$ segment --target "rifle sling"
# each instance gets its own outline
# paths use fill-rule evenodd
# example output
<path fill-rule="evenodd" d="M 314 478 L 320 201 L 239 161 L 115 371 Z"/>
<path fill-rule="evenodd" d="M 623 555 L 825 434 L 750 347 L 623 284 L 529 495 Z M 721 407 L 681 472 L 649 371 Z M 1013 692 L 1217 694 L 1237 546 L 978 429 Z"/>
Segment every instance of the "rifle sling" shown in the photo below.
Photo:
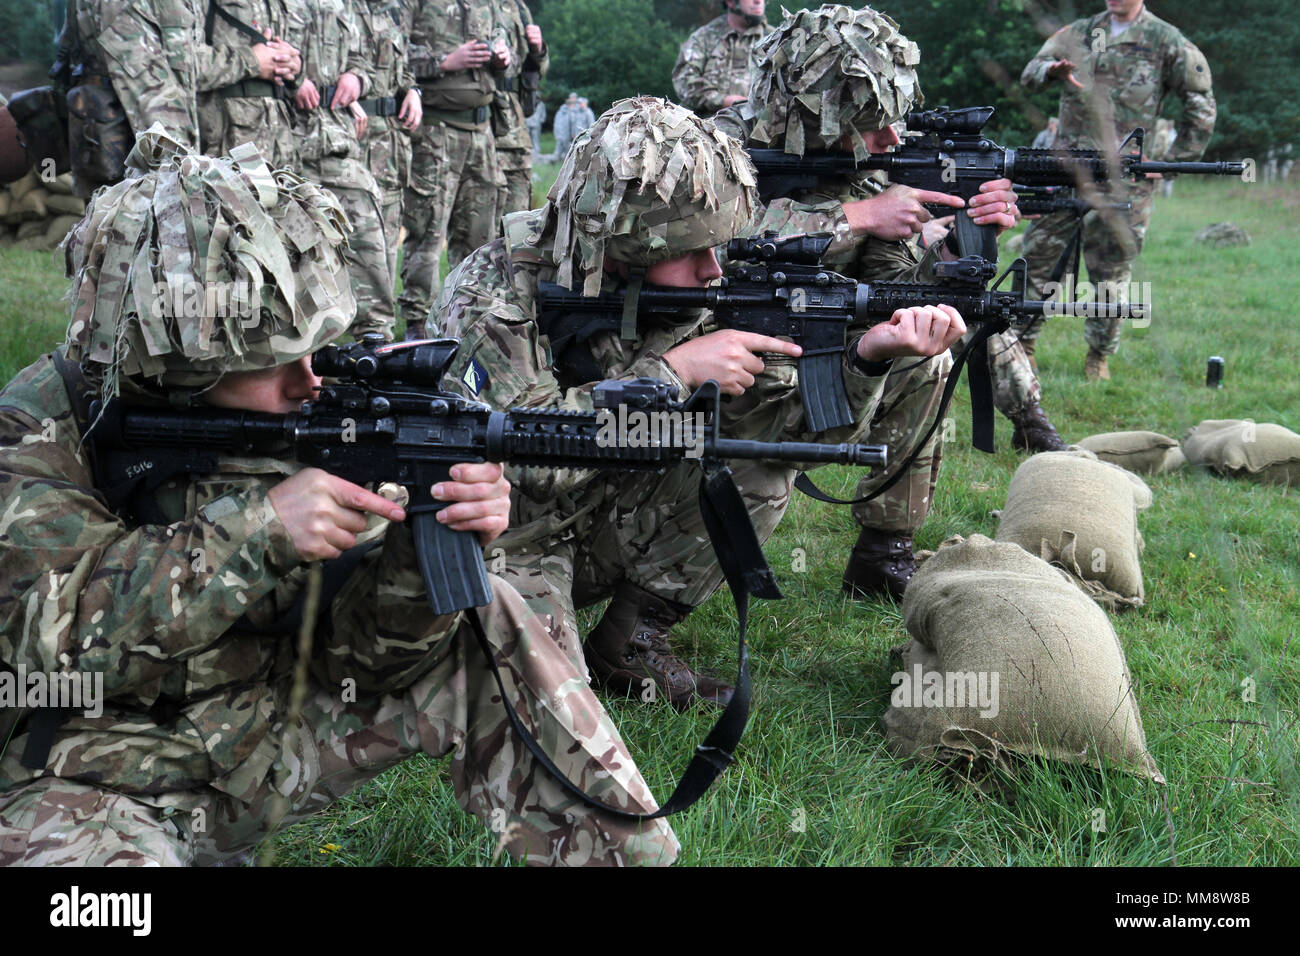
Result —
<path fill-rule="evenodd" d="M 959 381 L 962 369 L 974 351 L 983 375 L 976 371 L 976 365 L 970 365 L 969 380 L 972 400 L 973 444 L 981 450 L 992 453 L 992 387 L 987 365 L 987 339 L 1006 328 L 1004 322 L 987 322 L 982 324 L 968 345 L 957 357 L 949 374 L 935 419 L 913 452 L 886 481 L 868 495 L 853 499 L 840 499 L 823 492 L 803 471 L 796 476 L 794 484 L 803 493 L 817 500 L 836 505 L 856 505 L 872 500 L 891 488 L 906 474 L 943 420 Z M 982 436 L 987 436 L 986 447 L 976 443 Z"/>
<path fill-rule="evenodd" d="M 746 638 L 749 595 L 768 598 L 781 597 L 729 468 L 720 463 L 707 464 L 700 488 L 700 505 L 706 528 L 735 603 L 738 625 L 738 671 L 733 697 L 696 751 L 668 800 L 654 813 L 638 813 L 610 806 L 586 793 L 557 768 L 515 710 L 475 608 L 466 612 L 472 629 L 500 691 L 509 723 L 530 753 L 569 795 L 591 808 L 625 820 L 645 822 L 685 810 L 697 802 L 734 759 L 734 751 L 744 733 L 750 708 L 751 689 Z"/>

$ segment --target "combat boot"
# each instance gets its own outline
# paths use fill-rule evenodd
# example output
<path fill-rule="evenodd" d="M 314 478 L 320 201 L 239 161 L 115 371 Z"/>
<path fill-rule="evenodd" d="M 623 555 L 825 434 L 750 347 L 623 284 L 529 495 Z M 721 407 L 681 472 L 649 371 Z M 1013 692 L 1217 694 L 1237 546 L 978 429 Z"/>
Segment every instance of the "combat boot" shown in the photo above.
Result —
<path fill-rule="evenodd" d="M 900 601 L 910 580 L 918 569 L 913 553 L 913 540 L 911 536 L 864 528 L 852 550 L 843 578 L 842 591 L 853 597 L 874 597 L 887 594 Z"/>
<path fill-rule="evenodd" d="M 1020 338 L 1019 342 L 1025 354 L 1034 373 L 1038 374 L 1038 368 L 1035 356 L 1036 339 L 1030 339 Z"/>
<path fill-rule="evenodd" d="M 1106 355 L 1090 347 L 1088 354 L 1085 360 L 1085 376 L 1088 381 L 1109 380 L 1110 376 L 1108 368 Z"/>
<path fill-rule="evenodd" d="M 1041 452 L 1066 450 L 1067 446 L 1038 403 L 1026 404 L 1019 414 L 1010 417 L 1015 426 L 1012 438 L 1012 448 L 1019 451 Z"/>
<path fill-rule="evenodd" d="M 671 649 L 668 639 L 669 629 L 688 615 L 693 608 L 663 599 L 627 582 L 622 582 L 601 619 L 584 644 L 585 659 L 597 683 L 611 690 L 643 694 L 648 678 L 676 709 L 683 710 L 700 700 L 723 707 L 730 701 L 734 689 L 724 682 L 692 671 Z"/>

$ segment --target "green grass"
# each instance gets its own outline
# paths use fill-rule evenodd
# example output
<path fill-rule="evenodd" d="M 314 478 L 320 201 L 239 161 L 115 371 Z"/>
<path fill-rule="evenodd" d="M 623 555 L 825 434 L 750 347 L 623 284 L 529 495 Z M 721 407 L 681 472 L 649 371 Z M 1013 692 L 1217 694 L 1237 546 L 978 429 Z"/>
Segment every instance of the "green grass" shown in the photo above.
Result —
<path fill-rule="evenodd" d="M 1155 504 L 1141 515 L 1147 606 L 1112 619 L 1126 651 L 1152 753 L 1168 781 L 1167 808 L 1160 788 L 1118 772 L 1029 761 L 998 797 L 982 797 L 932 769 L 910 765 L 886 754 L 881 725 L 895 665 L 887 651 L 907 639 L 894 604 L 845 601 L 838 578 L 856 531 L 846 511 L 797 498 L 766 550 L 788 598 L 752 608 L 753 714 L 736 763 L 696 807 L 674 820 L 686 863 L 716 865 L 822 864 L 1163 865 L 1273 865 L 1300 863 L 1299 709 L 1300 503 L 1294 491 L 1184 473 L 1150 478 Z M 1156 310 L 1150 329 L 1126 329 L 1110 383 L 1084 384 L 1081 320 L 1057 319 L 1039 342 L 1045 405 L 1067 440 L 1116 429 L 1150 429 L 1177 437 L 1204 418 L 1252 418 L 1300 429 L 1300 327 L 1291 313 L 1300 296 L 1294 267 L 1300 190 L 1183 179 L 1171 200 L 1160 200 L 1134 281 L 1150 281 Z M 417 757 L 362 787 L 324 813 L 285 831 L 273 842 L 277 862 L 342 865 L 491 863 L 496 839 L 457 808 L 446 773 L 433 761 Z M 952 411 L 959 437 L 948 445 L 934 511 L 918 536 L 918 546 L 932 548 L 951 534 L 993 533 L 1009 479 L 1021 459 L 1009 449 L 1010 423 L 998 418 L 998 453 L 988 457 L 969 449 L 969 407 L 962 389 Z M 0 250 L 0 272 L 9 291 L 0 310 L 0 357 L 8 374 L 54 343 L 64 324 L 63 284 L 48 255 Z M 662 799 L 711 719 L 616 699 L 608 703 L 646 777 Z M 690 661 L 726 673 L 734 655 L 731 599 L 719 594 L 675 630 L 675 643 Z M 1209 249 L 1191 241 L 1198 228 L 1225 218 L 1245 227 L 1255 242 L 1244 249 Z M 1214 353 L 1227 358 L 1226 388 L 1204 388 L 1205 359 Z M 848 469 L 823 469 L 818 476 L 830 491 L 849 492 L 855 481 Z M 793 549 L 806 549 L 808 570 L 791 572 Z M 1092 832 L 1093 809 L 1105 809 L 1107 831 Z M 1256 702 L 1242 701 L 1242 680 L 1256 680 Z M 546 187 L 555 169 L 541 166 Z"/>

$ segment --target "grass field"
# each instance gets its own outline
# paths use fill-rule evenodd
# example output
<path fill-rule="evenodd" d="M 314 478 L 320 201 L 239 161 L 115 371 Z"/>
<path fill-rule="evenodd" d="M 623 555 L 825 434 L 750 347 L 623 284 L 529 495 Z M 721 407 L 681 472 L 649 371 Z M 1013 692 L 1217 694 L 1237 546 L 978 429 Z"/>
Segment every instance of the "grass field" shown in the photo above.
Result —
<path fill-rule="evenodd" d="M 1147 606 L 1112 619 L 1128 656 L 1151 752 L 1169 782 L 1166 790 L 1117 772 L 1031 762 L 1003 796 L 990 798 L 956 786 L 943 774 L 889 757 L 880 725 L 896 667 L 887 650 L 907 639 L 897 607 L 889 603 L 849 602 L 840 595 L 839 578 L 856 530 L 846 512 L 797 498 L 766 550 L 788 598 L 753 607 L 750 632 L 755 691 L 753 714 L 735 764 L 698 805 L 674 821 L 686 863 L 705 865 L 840 864 L 1293 865 L 1300 861 L 1300 667 L 1300 502 L 1294 490 L 1221 480 L 1188 471 L 1150 479 L 1155 504 L 1141 516 Z M 1067 440 L 1114 429 L 1149 429 L 1177 437 L 1205 418 L 1250 418 L 1300 429 L 1300 326 L 1293 311 L 1300 299 L 1295 250 L 1300 242 L 1300 189 L 1183 179 L 1171 200 L 1160 200 L 1135 280 L 1150 282 L 1156 314 L 1148 329 L 1126 329 L 1110 383 L 1084 384 L 1080 320 L 1060 319 L 1039 341 L 1045 406 Z M 322 814 L 279 835 L 273 847 L 277 863 L 342 865 L 490 863 L 496 838 L 458 810 L 446 775 L 435 761 L 417 758 L 383 775 Z M 918 537 L 918 547 L 933 548 L 952 534 L 993 534 L 1008 482 L 1021 457 L 1009 450 L 1010 423 L 998 418 L 998 453 L 990 457 L 969 449 L 969 414 L 963 388 L 954 406 L 958 439 L 947 446 L 935 509 Z M 51 255 L 0 249 L 5 302 L 0 307 L 0 368 L 7 377 L 57 341 L 65 324 L 64 283 Z M 652 789 L 663 797 L 712 720 L 618 699 L 609 704 Z M 675 645 L 693 662 L 726 673 L 734 661 L 731 599 L 719 594 L 675 630 Z M 1211 249 L 1191 240 L 1200 227 L 1227 218 L 1246 228 L 1255 241 L 1247 248 Z M 1203 387 L 1206 357 L 1227 358 L 1224 389 Z M 855 484 L 848 469 L 819 471 L 822 485 L 844 494 Z M 790 570 L 796 547 L 809 556 L 806 573 Z M 1244 679 L 1255 680 L 1255 702 L 1242 700 Z M 1092 829 L 1096 808 L 1105 810 L 1106 832 Z M 540 198 L 555 169 L 541 168 Z"/>

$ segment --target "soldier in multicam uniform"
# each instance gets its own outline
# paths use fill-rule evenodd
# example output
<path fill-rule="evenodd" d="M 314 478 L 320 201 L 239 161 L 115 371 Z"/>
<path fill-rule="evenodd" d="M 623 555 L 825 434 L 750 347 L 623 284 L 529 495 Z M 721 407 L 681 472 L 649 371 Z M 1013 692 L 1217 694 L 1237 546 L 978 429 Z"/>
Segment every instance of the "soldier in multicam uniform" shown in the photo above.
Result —
<path fill-rule="evenodd" d="M 451 274 L 429 318 L 430 332 L 460 337 L 464 344 L 448 377 L 494 407 L 553 405 L 590 410 L 595 380 L 647 376 L 668 382 L 679 399 L 710 378 L 728 395 L 743 396 L 763 374 L 763 355 L 796 356 L 800 349 L 788 341 L 734 330 L 703 332 L 704 313 L 693 310 L 638 328 L 632 341 L 612 332 L 598 332 L 589 339 L 591 376 L 577 365 L 557 365 L 536 307 L 538 281 L 549 280 L 589 296 L 632 275 L 662 286 L 701 287 L 721 275 L 713 248 L 741 233 L 753 214 L 756 197 L 753 168 L 738 144 L 680 106 L 649 97 L 620 101 L 577 138 L 542 209 L 504 217 L 505 236 L 474 253 Z M 584 663 L 574 609 L 612 595 L 610 605 L 585 644 L 585 662 L 605 685 L 644 694 L 649 680 L 679 708 L 701 699 L 722 704 L 732 695 L 727 684 L 692 672 L 670 647 L 667 631 L 710 595 L 722 580 L 698 506 L 699 470 L 690 462 L 660 475 L 634 477 L 587 470 L 557 473 L 517 472 L 511 532 L 497 544 L 504 549 L 505 576 L 543 619 L 578 667 Z M 863 413 L 879 399 L 889 356 L 941 353 L 965 328 L 951 309 L 906 310 L 847 345 L 842 366 L 851 405 Z M 789 480 L 785 473 L 743 463 L 734 469 L 760 541 L 770 535 L 788 502 Z M 795 422 L 777 427 L 782 436 L 802 437 Z M 852 441 L 852 430 L 826 440 Z"/>
<path fill-rule="evenodd" d="M 771 29 L 765 19 L 765 0 L 722 0 L 723 14 L 693 32 L 682 45 L 672 75 L 673 86 L 678 100 L 701 116 L 711 116 L 721 109 L 744 102 L 747 98 L 754 71 L 753 48 Z"/>
<path fill-rule="evenodd" d="M 492 109 L 492 125 L 499 165 L 505 181 L 498 195 L 497 216 L 530 209 L 532 205 L 532 167 L 533 143 L 528 124 L 528 112 L 524 104 L 524 77 L 537 80 L 549 69 L 549 54 L 540 27 L 535 24 L 524 0 L 502 0 L 503 12 L 513 53 L 512 62 L 502 78 L 494 97 Z"/>
<path fill-rule="evenodd" d="M 275 81 L 293 77 L 301 67 L 297 51 L 282 40 L 217 48 L 205 42 L 204 26 L 207 6 L 202 0 L 74 0 L 76 24 L 82 53 L 79 83 L 109 82 L 135 134 L 158 122 L 179 141 L 196 146 L 200 126 L 196 101 L 197 93 L 245 80 Z"/>
<path fill-rule="evenodd" d="M 407 54 L 413 17 L 411 0 L 351 0 L 361 39 L 361 48 L 372 52 L 369 95 L 356 104 L 368 115 L 362 143 L 366 163 L 382 192 L 381 217 L 387 266 L 386 287 L 390 291 L 387 303 L 391 309 L 397 274 L 397 261 L 405 190 L 409 186 L 412 151 L 412 134 L 420 125 L 423 113 L 420 90 L 410 69 Z"/>
<path fill-rule="evenodd" d="M 617 864 L 671 862 L 679 846 L 664 821 L 635 825 L 594 812 L 568 798 L 515 737 L 502 707 L 513 707 L 563 773 L 605 803 L 644 812 L 656 805 L 609 718 L 573 666 L 509 587 L 493 578 L 494 601 L 479 612 L 506 686 L 505 701 L 463 615 L 432 615 L 400 506 L 323 471 L 264 457 L 222 457 L 216 473 L 177 479 L 145 495 L 162 520 L 140 523 L 108 511 L 84 443 L 89 399 L 121 395 L 138 404 L 193 403 L 271 412 L 294 411 L 319 383 L 306 358 L 349 326 L 353 306 L 342 253 L 347 220 L 333 196 L 287 170 L 270 170 L 250 145 L 229 161 L 191 155 L 156 128 L 140 139 L 131 161 L 142 172 L 98 194 L 67 247 L 75 303 L 66 346 L 23 370 L 0 395 L 0 485 L 6 517 L 0 538 L 0 667 L 59 675 L 103 674 L 102 714 L 66 713 L 42 748 L 36 730 L 52 712 L 36 706 L 18 715 L 0 710 L 0 864 L 206 864 L 237 854 L 281 826 L 314 812 L 411 754 L 447 755 L 459 805 L 482 819 L 505 824 L 500 841 L 511 854 L 535 863 Z M 277 628 L 302 595 L 312 562 L 333 559 L 359 542 L 378 542 L 322 608 L 305 681 L 293 678 L 296 639 Z M 476 531 L 485 542 L 505 527 L 509 488 L 495 464 L 457 465 L 457 477 L 436 490 L 455 529 Z M 160 283 L 248 283 L 256 323 L 150 309 Z"/>
<path fill-rule="evenodd" d="M 415 137 L 410 186 L 405 200 L 404 223 L 407 231 L 402 268 L 403 290 L 398 303 L 409 333 L 421 325 L 441 285 L 440 266 L 444 244 L 451 266 L 498 234 L 496 207 L 501 178 L 491 126 L 491 106 L 498 76 L 508 69 L 513 59 L 501 14 L 502 0 L 446 0 L 420 0 L 415 8 L 409 62 L 423 92 L 424 120 Z"/>
<path fill-rule="evenodd" d="M 921 99 L 916 71 L 920 50 L 900 33 L 895 22 L 872 9 L 830 5 L 789 16 L 756 49 L 757 73 L 747 102 L 715 116 L 719 128 L 753 147 L 782 149 L 798 155 L 809 149 L 882 153 L 899 141 L 892 125 Z M 853 506 L 853 516 L 862 529 L 844 576 L 845 591 L 860 595 L 889 594 L 900 598 L 916 568 L 912 550 L 913 535 L 929 513 L 940 468 L 942 435 L 938 429 L 922 447 L 917 445 L 935 418 L 952 359 L 945 352 L 925 363 L 910 363 L 889 374 L 884 397 L 865 426 L 870 441 L 888 444 L 893 463 L 917 454 L 903 479 L 870 501 Z M 856 176 L 831 178 L 793 197 L 774 200 L 758 220 L 755 230 L 785 234 L 831 232 L 835 237 L 824 261 L 835 270 L 861 281 L 935 281 L 931 270 L 936 258 L 956 258 L 936 243 L 922 254 L 911 240 L 930 219 L 925 202 L 961 206 L 960 198 L 898 185 L 886 189 L 875 177 Z M 1016 441 L 1027 442 L 1026 428 L 1036 440 L 1039 419 L 1045 423 L 1056 448 L 1064 447 L 1037 405 L 1036 381 L 1012 333 L 989 343 L 998 404 L 1017 423 Z M 755 415 L 763 416 L 782 406 L 786 417 L 803 417 L 795 368 L 773 364 L 769 377 L 745 396 Z M 1017 221 L 1010 181 L 989 182 L 971 204 L 976 223 L 1008 228 Z M 875 492 L 884 475 L 863 477 L 856 498 Z M 740 403 L 733 402 L 733 414 L 742 414 Z"/>
<path fill-rule="evenodd" d="M 295 97 L 295 132 L 304 176 L 336 193 L 353 227 L 346 254 L 357 310 L 351 332 L 357 336 L 378 331 L 391 341 L 394 337 L 395 305 L 382 212 L 383 195 L 366 162 L 360 142 L 365 120 L 357 101 L 370 92 L 371 54 L 363 50 L 351 0 L 294 0 L 304 19 L 295 38 L 302 52 L 304 69 Z"/>
<path fill-rule="evenodd" d="M 253 142 L 271 165 L 299 168 L 300 162 L 290 106 L 297 75 L 278 83 L 260 78 L 245 78 L 199 94 L 198 101 L 200 147 L 207 155 L 218 157 L 245 142 Z M 267 33 L 274 37 L 288 36 L 299 24 L 292 18 L 291 10 L 301 18 L 296 0 L 211 0 L 213 15 L 207 22 L 206 40 L 220 51 L 235 51 L 255 45 L 254 36 Z"/>
<path fill-rule="evenodd" d="M 1209 66 L 1200 50 L 1171 25 L 1149 13 L 1141 0 L 1107 0 L 1107 12 L 1073 22 L 1052 35 L 1022 72 L 1021 83 L 1034 90 L 1058 80 L 1062 85 L 1057 148 L 1092 148 L 1114 156 L 1121 142 L 1136 126 L 1152 131 L 1170 93 L 1180 100 L 1184 109 L 1167 161 L 1196 161 L 1212 136 L 1216 113 Z M 1093 210 L 1084 221 L 1083 251 L 1091 283 L 1108 283 L 1112 296 L 1126 302 L 1133 264 L 1139 255 L 1153 208 L 1155 180 L 1115 183 L 1102 190 L 1101 202 L 1130 203 L 1130 210 Z M 1029 291 L 1039 298 L 1075 227 L 1072 214 L 1063 212 L 1044 217 L 1030 226 L 1022 249 L 1029 264 Z M 1089 380 L 1110 378 L 1106 357 L 1117 352 L 1122 322 L 1121 318 L 1088 317 L 1084 336 L 1089 347 L 1084 373 Z M 1043 324 L 1040 319 L 1023 325 L 1019 333 L 1031 350 Z"/>

